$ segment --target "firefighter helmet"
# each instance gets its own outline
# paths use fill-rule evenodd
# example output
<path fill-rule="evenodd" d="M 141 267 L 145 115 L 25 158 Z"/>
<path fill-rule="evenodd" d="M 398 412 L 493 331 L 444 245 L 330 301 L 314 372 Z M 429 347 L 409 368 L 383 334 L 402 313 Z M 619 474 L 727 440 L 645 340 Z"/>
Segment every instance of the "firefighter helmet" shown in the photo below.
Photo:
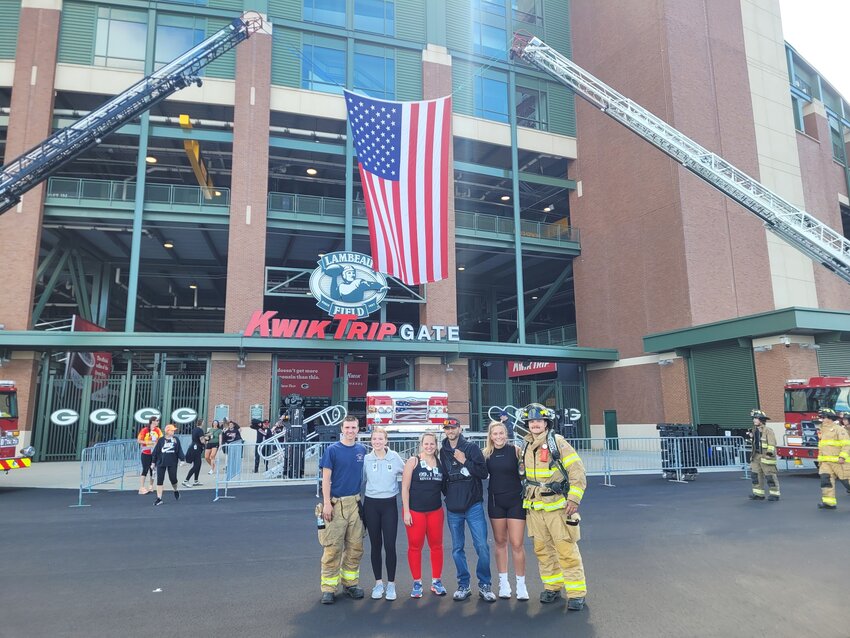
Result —
<path fill-rule="evenodd" d="M 753 409 L 751 412 L 751 417 L 756 418 L 764 422 L 768 421 L 769 419 L 765 412 L 759 409 Z"/>
<path fill-rule="evenodd" d="M 530 420 L 536 420 L 540 419 L 545 420 L 549 427 L 553 426 L 555 421 L 556 416 L 554 411 L 538 403 L 531 403 L 522 410 L 521 416 L 521 420 L 527 424 Z"/>
<path fill-rule="evenodd" d="M 830 408 L 822 408 L 818 410 L 818 417 L 823 418 L 827 418 L 831 420 L 837 420 L 838 416 L 835 410 Z"/>

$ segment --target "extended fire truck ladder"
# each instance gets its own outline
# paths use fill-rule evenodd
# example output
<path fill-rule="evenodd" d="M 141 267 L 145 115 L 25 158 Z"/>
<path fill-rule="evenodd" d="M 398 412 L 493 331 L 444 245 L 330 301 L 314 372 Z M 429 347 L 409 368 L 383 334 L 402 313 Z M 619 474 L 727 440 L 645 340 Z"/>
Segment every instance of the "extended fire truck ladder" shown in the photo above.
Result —
<path fill-rule="evenodd" d="M 201 87 L 202 81 L 198 74 L 201 69 L 265 26 L 263 19 L 257 12 L 246 12 L 230 24 L 171 62 L 70 126 L 58 131 L 43 142 L 0 169 L 0 214 L 8 210 L 20 201 L 22 195 L 87 149 L 101 142 L 104 137 L 179 90 L 195 83 Z"/>
<path fill-rule="evenodd" d="M 791 204 L 721 158 L 698 144 L 639 105 L 618 93 L 536 37 L 515 34 L 511 50 L 511 57 L 518 57 L 552 76 L 685 167 L 759 217 L 767 228 L 812 259 L 822 264 L 850 283 L 850 241 L 834 230 L 802 210 Z"/>

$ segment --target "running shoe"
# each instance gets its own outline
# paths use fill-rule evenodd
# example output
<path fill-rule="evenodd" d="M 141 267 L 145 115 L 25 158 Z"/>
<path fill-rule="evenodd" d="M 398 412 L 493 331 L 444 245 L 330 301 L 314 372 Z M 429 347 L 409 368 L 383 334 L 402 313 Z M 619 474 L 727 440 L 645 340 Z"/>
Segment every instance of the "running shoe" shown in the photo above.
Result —
<path fill-rule="evenodd" d="M 447 593 L 447 591 L 440 579 L 434 579 L 431 586 L 431 590 L 435 595 L 440 596 L 445 596 Z"/>
<path fill-rule="evenodd" d="M 419 581 L 414 581 L 412 590 L 410 594 L 411 598 L 421 598 L 423 595 L 423 584 Z"/>

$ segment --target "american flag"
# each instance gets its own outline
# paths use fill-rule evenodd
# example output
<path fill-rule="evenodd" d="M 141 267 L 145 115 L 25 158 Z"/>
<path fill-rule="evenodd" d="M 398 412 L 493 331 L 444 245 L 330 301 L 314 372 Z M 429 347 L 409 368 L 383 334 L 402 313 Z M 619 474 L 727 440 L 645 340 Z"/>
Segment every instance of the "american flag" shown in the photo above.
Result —
<path fill-rule="evenodd" d="M 371 232 L 371 247 L 374 269 L 393 276 L 409 285 L 438 281 L 448 276 L 448 207 L 450 131 L 452 107 L 450 97 L 418 102 L 399 102 L 374 99 L 345 91 L 345 100 L 360 172 Z"/>

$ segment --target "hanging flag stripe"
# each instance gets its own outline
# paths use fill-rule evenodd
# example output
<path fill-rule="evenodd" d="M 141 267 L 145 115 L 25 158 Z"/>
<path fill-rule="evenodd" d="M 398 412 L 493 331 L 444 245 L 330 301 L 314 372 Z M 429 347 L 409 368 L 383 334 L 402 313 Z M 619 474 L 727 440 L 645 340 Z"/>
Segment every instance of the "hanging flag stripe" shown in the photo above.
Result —
<path fill-rule="evenodd" d="M 448 200 L 451 105 L 451 98 L 417 102 L 393 102 L 375 99 L 346 92 L 346 101 L 370 225 L 370 240 L 375 269 L 396 277 L 408 285 L 437 281 L 448 277 Z"/>

